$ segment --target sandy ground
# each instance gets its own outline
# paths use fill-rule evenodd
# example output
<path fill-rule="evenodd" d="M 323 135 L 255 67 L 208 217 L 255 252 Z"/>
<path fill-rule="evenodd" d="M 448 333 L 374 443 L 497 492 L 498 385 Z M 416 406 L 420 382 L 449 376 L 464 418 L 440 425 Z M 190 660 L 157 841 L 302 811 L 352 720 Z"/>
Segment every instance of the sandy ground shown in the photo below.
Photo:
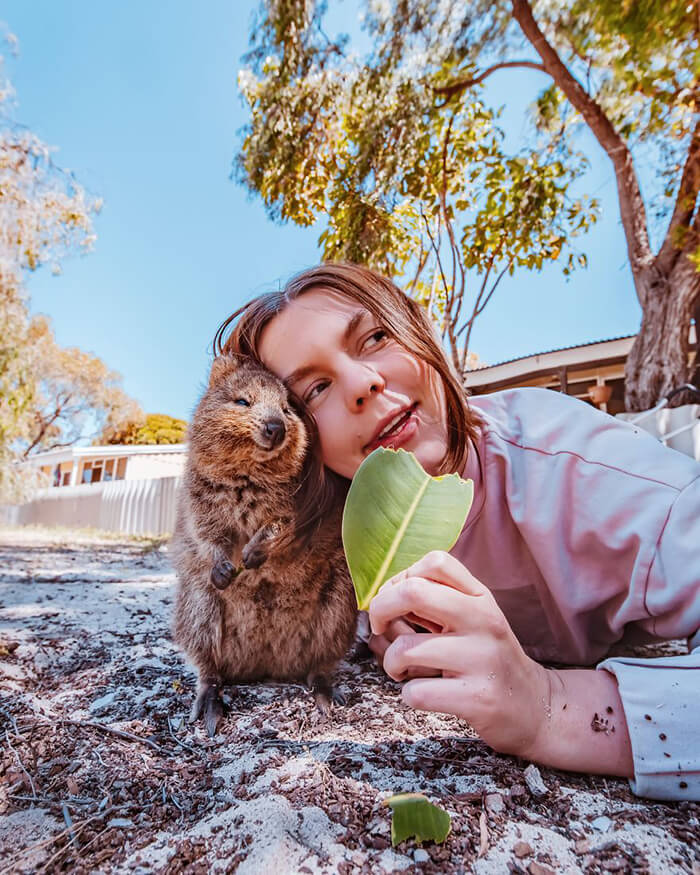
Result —
<path fill-rule="evenodd" d="M 625 781 L 577 776 L 543 769 L 533 775 L 527 763 L 493 753 L 456 719 L 413 712 L 401 703 L 396 686 L 368 660 L 342 664 L 339 681 L 348 703 L 322 719 L 305 688 L 291 684 L 229 687 L 229 714 L 213 741 L 186 720 L 193 695 L 194 675 L 170 641 L 169 627 L 174 581 L 165 545 L 145 539 L 120 540 L 92 534 L 25 529 L 0 532 L 0 872 L 145 872 L 334 873 L 399 871 L 501 873 L 699 872 L 700 803 L 649 803 L 632 796 Z M 444 844 L 390 846 L 390 813 L 382 799 L 399 791 L 420 791 L 452 813 L 452 832 Z"/>

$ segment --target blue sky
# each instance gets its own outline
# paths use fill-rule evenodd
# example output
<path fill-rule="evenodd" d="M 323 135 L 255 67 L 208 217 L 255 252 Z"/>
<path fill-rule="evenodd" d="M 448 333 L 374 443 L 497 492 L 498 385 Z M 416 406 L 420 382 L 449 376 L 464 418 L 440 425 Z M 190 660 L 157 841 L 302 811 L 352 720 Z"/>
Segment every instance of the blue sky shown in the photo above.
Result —
<path fill-rule="evenodd" d="M 202 387 L 208 366 L 211 341 L 218 324 L 248 297 L 276 286 L 294 272 L 319 261 L 318 228 L 302 229 L 270 223 L 260 202 L 228 178 L 246 115 L 236 89 L 236 78 L 247 43 L 252 11 L 258 3 L 245 0 L 142 2 L 97 3 L 86 0 L 4 0 L 1 17 L 19 40 L 21 54 L 7 66 L 18 95 L 17 119 L 57 148 L 56 163 L 71 170 L 90 191 L 104 199 L 104 209 L 96 221 L 97 243 L 91 255 L 68 259 L 58 278 L 44 268 L 28 278 L 33 311 L 51 315 L 59 343 L 88 349 L 124 375 L 124 388 L 148 410 L 188 418 Z M 591 266 L 566 282 L 558 266 L 537 273 L 519 272 L 503 283 L 474 328 L 472 347 L 488 363 L 568 345 L 637 332 L 640 314 L 626 260 L 612 169 L 595 143 L 585 143 L 592 165 L 585 188 L 602 200 L 603 218 L 582 242 Z M 523 129 L 523 113 L 538 81 L 538 73 L 493 76 L 489 92 L 498 103 L 510 99 L 504 126 L 513 143 Z M 344 2 L 333 20 L 356 31 L 356 3 Z"/>

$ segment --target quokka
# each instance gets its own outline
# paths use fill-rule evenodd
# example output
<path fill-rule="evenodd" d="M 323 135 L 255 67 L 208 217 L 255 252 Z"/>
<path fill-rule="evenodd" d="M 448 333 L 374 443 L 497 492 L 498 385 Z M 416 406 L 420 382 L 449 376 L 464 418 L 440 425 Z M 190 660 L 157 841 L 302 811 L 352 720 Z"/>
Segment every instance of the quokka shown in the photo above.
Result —
<path fill-rule="evenodd" d="M 320 710 L 326 710 L 335 696 L 330 677 L 354 638 L 358 610 L 340 539 L 341 509 L 339 502 L 318 522 L 309 543 L 301 550 L 293 536 L 298 523 L 298 492 L 307 474 L 311 444 L 310 423 L 294 404 L 284 384 L 253 361 L 238 356 L 219 356 L 214 360 L 208 386 L 193 415 L 188 436 L 189 448 L 171 550 L 178 580 L 173 623 L 175 639 L 199 671 L 198 690 L 190 720 L 204 719 L 209 735 L 213 735 L 224 712 L 220 692 L 222 684 L 269 679 L 306 682 L 312 689 Z"/>

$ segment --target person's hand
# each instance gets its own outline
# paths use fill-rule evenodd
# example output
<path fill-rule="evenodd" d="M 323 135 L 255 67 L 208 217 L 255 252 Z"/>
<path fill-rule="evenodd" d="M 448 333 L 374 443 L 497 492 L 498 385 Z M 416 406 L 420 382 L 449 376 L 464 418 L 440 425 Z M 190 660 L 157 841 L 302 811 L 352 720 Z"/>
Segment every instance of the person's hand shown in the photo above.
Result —
<path fill-rule="evenodd" d="M 549 717 L 551 694 L 549 673 L 525 654 L 491 593 L 456 559 L 443 551 L 433 551 L 384 584 L 370 603 L 369 615 L 373 638 L 369 644 L 382 660 L 385 671 L 398 682 L 413 676 L 403 687 L 402 695 L 407 704 L 419 709 L 453 714 L 466 720 L 489 745 L 501 752 L 526 756 Z M 417 633 L 408 621 L 434 631 Z"/>
<path fill-rule="evenodd" d="M 425 627 L 421 627 L 414 618 L 414 624 L 409 623 L 407 618 L 398 618 L 388 623 L 382 634 L 371 634 L 367 645 L 376 657 L 379 664 L 383 666 L 384 654 L 394 640 L 402 634 L 411 634 L 415 632 L 426 631 Z M 430 669 L 418 666 L 406 666 L 402 680 L 418 677 L 441 676 L 442 672 L 436 669 Z"/>

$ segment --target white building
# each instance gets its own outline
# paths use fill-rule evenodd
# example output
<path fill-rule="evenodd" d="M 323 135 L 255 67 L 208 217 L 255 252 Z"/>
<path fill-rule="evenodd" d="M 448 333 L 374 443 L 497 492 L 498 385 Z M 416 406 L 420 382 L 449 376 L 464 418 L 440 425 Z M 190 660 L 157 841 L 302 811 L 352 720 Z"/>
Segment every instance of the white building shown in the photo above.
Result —
<path fill-rule="evenodd" d="M 42 452 L 30 457 L 25 464 L 38 468 L 49 478 L 49 485 L 36 491 L 30 500 L 20 505 L 0 506 L 0 524 L 88 527 L 131 534 L 155 534 L 173 532 L 177 502 L 176 495 L 186 459 L 187 444 L 169 445 L 114 445 L 66 448 Z"/>
<path fill-rule="evenodd" d="M 142 480 L 181 476 L 184 466 L 187 447 L 185 443 L 169 445 L 113 445 L 63 448 L 41 452 L 30 457 L 27 462 L 49 476 L 52 487 L 62 487 L 120 480 Z"/>

